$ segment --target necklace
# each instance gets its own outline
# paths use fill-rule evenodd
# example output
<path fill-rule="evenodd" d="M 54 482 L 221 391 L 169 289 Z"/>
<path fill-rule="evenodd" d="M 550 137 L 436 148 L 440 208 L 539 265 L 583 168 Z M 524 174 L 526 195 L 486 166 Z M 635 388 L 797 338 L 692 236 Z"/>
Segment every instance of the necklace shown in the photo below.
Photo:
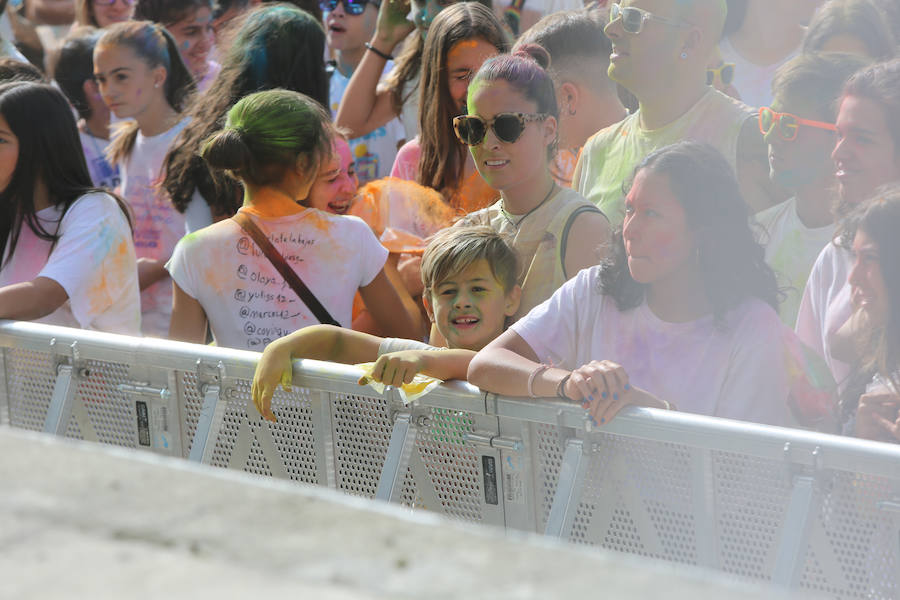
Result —
<path fill-rule="evenodd" d="M 501 200 L 501 213 L 506 220 L 512 227 L 518 231 L 519 225 L 528 217 L 544 205 L 550 198 L 556 189 L 557 185 L 555 181 L 553 181 L 550 189 L 542 201 L 537 205 L 518 218 L 518 220 L 505 209 L 505 200 Z"/>

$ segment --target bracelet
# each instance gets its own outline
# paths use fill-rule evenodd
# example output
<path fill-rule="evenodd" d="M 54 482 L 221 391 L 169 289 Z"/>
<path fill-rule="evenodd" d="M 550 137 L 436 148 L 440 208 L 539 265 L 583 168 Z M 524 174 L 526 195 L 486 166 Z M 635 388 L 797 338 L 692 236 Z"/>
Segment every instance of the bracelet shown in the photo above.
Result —
<path fill-rule="evenodd" d="M 537 398 L 534 392 L 533 387 L 534 381 L 537 376 L 541 373 L 545 371 L 551 367 L 547 364 L 541 363 L 532 371 L 528 378 L 527 387 L 528 393 L 531 398 Z"/>
<path fill-rule="evenodd" d="M 566 400 L 571 400 L 565 393 L 565 386 L 571 376 L 571 372 L 564 376 L 557 386 L 556 394 L 558 398 Z"/>
<path fill-rule="evenodd" d="M 372 52 L 384 59 L 389 61 L 394 59 L 394 57 L 378 49 L 368 42 L 367 41 L 364 45 L 367 50 Z"/>

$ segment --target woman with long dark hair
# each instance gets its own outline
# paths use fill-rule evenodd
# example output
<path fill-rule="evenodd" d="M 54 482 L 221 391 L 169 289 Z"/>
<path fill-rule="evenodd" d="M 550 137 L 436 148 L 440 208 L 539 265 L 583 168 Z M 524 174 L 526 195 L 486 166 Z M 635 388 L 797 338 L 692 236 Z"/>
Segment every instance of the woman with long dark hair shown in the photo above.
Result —
<path fill-rule="evenodd" d="M 470 365 L 468 380 L 486 390 L 511 395 L 539 397 L 556 396 L 581 401 L 599 425 L 606 422 L 627 404 L 666 408 L 676 405 L 683 411 L 771 424 L 787 423 L 790 376 L 783 351 L 785 336 L 794 335 L 781 324 L 775 310 L 778 299 L 775 275 L 765 263 L 763 249 L 754 239 L 734 173 L 720 153 L 706 144 L 683 142 L 654 151 L 639 164 L 626 197 L 624 225 L 614 238 L 612 254 L 605 263 L 582 271 L 482 351 Z"/>
<path fill-rule="evenodd" d="M 108 192 L 94 187 L 86 164 L 73 114 L 64 96 L 52 86 L 37 83 L 16 82 L 0 85 L 0 247 L 4 248 L 0 268 L 0 318 L 38 320 L 52 324 L 136 335 L 140 334 L 140 306 L 135 253 L 127 210 L 123 203 Z"/>
<path fill-rule="evenodd" d="M 176 209 L 186 215 L 188 230 L 193 231 L 208 225 L 214 220 L 233 215 L 242 204 L 242 192 L 239 182 L 225 173 L 212 171 L 200 157 L 201 144 L 211 135 L 219 130 L 228 111 L 240 98 L 254 92 L 277 88 L 298 91 L 316 100 L 325 108 L 328 104 L 328 84 L 323 55 L 325 35 L 321 26 L 311 15 L 291 6 L 264 6 L 252 10 L 241 24 L 229 49 L 223 58 L 222 69 L 214 84 L 204 93 L 196 97 L 187 112 L 191 120 L 165 159 L 163 185 Z"/>

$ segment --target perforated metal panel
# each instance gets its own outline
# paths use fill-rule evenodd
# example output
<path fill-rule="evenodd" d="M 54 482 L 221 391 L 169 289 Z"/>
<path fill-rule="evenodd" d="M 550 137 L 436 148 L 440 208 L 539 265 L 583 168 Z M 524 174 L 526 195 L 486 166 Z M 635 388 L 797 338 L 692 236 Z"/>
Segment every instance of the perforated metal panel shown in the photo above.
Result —
<path fill-rule="evenodd" d="M 251 382 L 246 380 L 229 380 L 224 387 L 226 407 L 221 428 L 218 432 L 210 464 L 214 466 L 233 468 L 260 475 L 280 477 L 310 483 L 322 483 L 323 460 L 316 452 L 317 436 L 312 403 L 309 390 L 295 387 L 289 393 L 279 389 L 273 397 L 272 406 L 278 421 L 272 424 L 257 417 L 251 419 L 246 413 L 251 403 Z M 184 373 L 181 380 L 188 400 L 185 404 L 183 430 L 191 441 L 196 430 L 203 399 L 195 375 Z"/>
<path fill-rule="evenodd" d="M 811 550 L 808 555 L 801 583 L 802 587 L 820 591 L 832 597 L 851 598 L 895 599 L 900 597 L 898 578 L 900 571 L 900 483 L 879 478 L 840 472 L 827 482 L 827 493 L 811 533 Z"/>
<path fill-rule="evenodd" d="M 83 366 L 82 376 L 77 379 L 76 402 L 81 402 L 87 412 L 91 429 L 99 442 L 122 446 L 134 447 L 137 434 L 136 428 L 135 404 L 133 399 L 118 391 L 118 385 L 128 381 L 128 364 L 114 363 L 87 360 Z M 70 420 L 67 436 L 84 439 L 84 432 L 78 430 L 77 419 Z"/>
<path fill-rule="evenodd" d="M 716 520 L 719 538 L 722 570 L 735 574 L 758 579 L 767 579 L 771 577 L 780 534 L 784 525 L 784 519 L 791 489 L 790 472 L 786 463 L 758 459 L 728 452 L 713 452 L 715 474 Z"/>
<path fill-rule="evenodd" d="M 483 479 L 480 462 L 480 454 L 476 448 L 466 443 L 465 436 L 475 431 L 475 423 L 471 414 L 443 409 L 432 408 L 427 411 L 427 425 L 418 429 L 411 465 L 405 481 L 402 498 L 404 504 L 437 512 L 466 521 L 481 521 L 483 517 L 484 496 Z M 439 505 L 433 507 L 422 491 L 432 491 Z M 424 474 L 417 469 L 420 463 L 424 468 Z"/>
<path fill-rule="evenodd" d="M 43 429 L 50 403 L 57 374 L 55 370 L 55 360 L 51 354 L 9 347 L 6 351 L 6 368 L 10 423 L 14 427 L 39 431 Z"/>
<path fill-rule="evenodd" d="M 336 394 L 332 400 L 332 423 L 334 435 L 334 443 L 336 482 L 337 488 L 357 496 L 374 497 L 389 444 L 393 425 L 389 403 L 386 399 L 363 396 Z"/>
<path fill-rule="evenodd" d="M 557 487 L 560 470 L 563 458 L 563 449 L 560 445 L 560 437 L 558 428 L 553 426 L 541 424 L 534 424 L 532 431 L 532 438 L 535 442 L 532 451 L 532 459 L 536 465 L 534 497 L 534 503 L 538 509 L 539 519 L 539 531 L 545 531 L 547 520 Z"/>

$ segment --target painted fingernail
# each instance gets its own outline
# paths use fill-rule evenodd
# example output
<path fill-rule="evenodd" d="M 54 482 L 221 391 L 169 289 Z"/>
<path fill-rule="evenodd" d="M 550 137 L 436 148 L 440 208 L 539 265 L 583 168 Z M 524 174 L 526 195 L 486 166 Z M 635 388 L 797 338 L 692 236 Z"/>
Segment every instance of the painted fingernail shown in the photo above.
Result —
<path fill-rule="evenodd" d="M 590 420 L 592 424 L 597 425 L 597 423 L 596 419 L 592 416 L 590 416 Z"/>
<path fill-rule="evenodd" d="M 617 393 L 613 393 L 613 400 L 618 400 L 618 395 Z"/>
<path fill-rule="evenodd" d="M 603 393 L 602 391 L 601 397 L 604 399 L 606 399 L 608 394 L 604 391 Z"/>
<path fill-rule="evenodd" d="M 591 403 L 594 402 L 594 397 L 591 395 L 589 395 L 588 398 Z"/>
<path fill-rule="evenodd" d="M 625 391 L 626 390 L 630 390 L 630 384 L 626 383 L 624 386 Z"/>
<path fill-rule="evenodd" d="M 600 423 L 602 424 L 605 423 L 605 418 L 601 417 Z"/>

